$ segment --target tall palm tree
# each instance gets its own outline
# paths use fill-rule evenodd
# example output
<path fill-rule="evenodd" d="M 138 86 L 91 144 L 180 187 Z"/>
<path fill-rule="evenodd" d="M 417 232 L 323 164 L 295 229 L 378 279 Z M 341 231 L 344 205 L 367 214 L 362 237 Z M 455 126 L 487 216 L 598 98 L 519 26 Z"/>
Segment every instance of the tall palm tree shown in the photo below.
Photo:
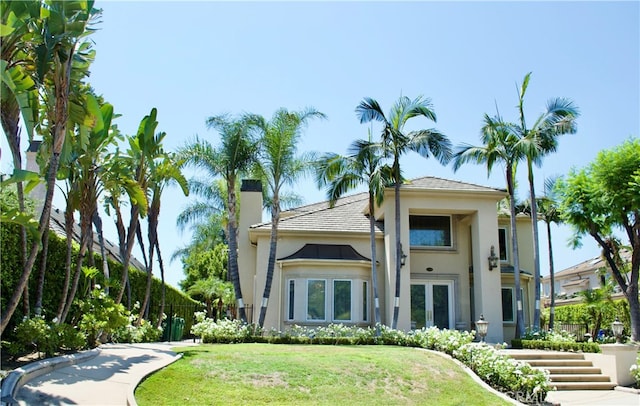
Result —
<path fill-rule="evenodd" d="M 524 323 L 520 277 L 520 270 L 516 223 L 515 177 L 517 163 L 524 158 L 523 153 L 518 144 L 519 138 L 510 131 L 511 124 L 503 121 L 500 116 L 492 117 L 485 114 L 484 119 L 484 124 L 481 131 L 482 146 L 475 146 L 464 144 L 458 147 L 453 160 L 453 168 L 456 172 L 462 165 L 469 162 L 486 165 L 489 174 L 496 163 L 505 164 L 507 189 L 509 197 L 511 240 L 517 307 L 516 330 L 516 337 L 521 337 L 524 333 Z"/>
<path fill-rule="evenodd" d="M 47 188 L 39 224 L 39 232 L 42 236 L 48 228 L 59 161 L 67 131 L 67 120 L 69 116 L 69 99 L 73 70 L 83 70 L 87 72 L 88 64 L 78 64 L 84 52 L 88 51 L 89 43 L 86 41 L 90 25 L 101 12 L 93 8 L 94 0 L 84 2 L 74 1 L 51 1 L 47 2 L 47 13 L 41 24 L 38 40 L 38 51 L 36 61 L 36 81 L 40 86 L 46 81 L 51 81 L 55 99 L 55 107 L 50 124 L 52 141 L 47 178 Z M 16 308 L 22 293 L 27 285 L 41 243 L 36 239 L 31 248 L 21 276 L 0 320 L 0 334 L 4 331 Z"/>
<path fill-rule="evenodd" d="M 384 189 L 391 184 L 391 168 L 382 164 L 383 158 L 378 144 L 372 142 L 370 132 L 368 141 L 356 139 L 349 148 L 347 157 L 332 153 L 325 154 L 316 162 L 316 182 L 319 188 L 326 187 L 327 197 L 332 208 L 338 199 L 346 193 L 362 185 L 366 185 L 368 190 L 368 212 L 370 227 L 371 270 L 374 298 L 374 322 L 376 326 L 381 322 L 378 291 L 375 231 L 375 207 L 382 204 L 384 197 Z"/>
<path fill-rule="evenodd" d="M 413 100 L 403 95 L 393 105 L 387 117 L 377 101 L 371 98 L 365 98 L 356 108 L 356 114 L 361 124 L 373 121 L 383 122 L 380 143 L 384 156 L 393 159 L 392 170 L 395 197 L 395 235 L 396 239 L 395 284 L 394 310 L 392 328 L 397 328 L 399 314 L 401 257 L 402 253 L 400 219 L 400 193 L 401 179 L 400 157 L 409 151 L 413 151 L 425 158 L 433 157 L 443 164 L 447 164 L 452 156 L 450 141 L 445 135 L 434 129 L 424 129 L 405 132 L 404 128 L 408 120 L 414 117 L 423 116 L 435 123 L 437 119 L 430 99 L 419 96 Z"/>
<path fill-rule="evenodd" d="M 537 199 L 538 214 L 539 218 L 544 221 L 546 225 L 548 245 L 549 276 L 550 280 L 550 306 L 549 329 L 554 329 L 555 307 L 555 276 L 552 241 L 551 227 L 551 223 L 562 224 L 555 187 L 558 177 L 545 178 L 544 185 L 544 195 Z"/>
<path fill-rule="evenodd" d="M 534 316 L 534 329 L 538 330 L 540 326 L 540 270 L 537 208 L 534 180 L 533 164 L 540 165 L 543 157 L 557 149 L 557 138 L 561 135 L 576 132 L 576 119 L 579 114 L 577 109 L 570 100 L 562 98 L 555 98 L 548 101 L 545 111 L 538 116 L 531 127 L 527 127 L 524 110 L 524 99 L 531 73 L 527 73 L 524 78 L 520 88 L 518 104 L 519 118 L 518 124 L 512 125 L 511 130 L 520 138 L 520 142 L 526 156 L 531 207 L 531 216 L 533 239 L 535 299 Z"/>
<path fill-rule="evenodd" d="M 257 153 L 257 143 L 253 137 L 254 119 L 248 115 L 235 119 L 226 115 L 210 116 L 206 121 L 207 128 L 217 130 L 222 140 L 220 146 L 216 148 L 210 143 L 197 137 L 179 150 L 179 155 L 186 165 L 205 171 L 212 181 L 216 177 L 221 177 L 225 180 L 227 187 L 227 232 L 229 248 L 229 276 L 234 287 L 240 319 L 246 322 L 246 316 L 238 271 L 237 212 L 237 202 L 236 185 L 240 174 L 249 169 L 250 165 L 255 161 Z"/>
<path fill-rule="evenodd" d="M 158 162 L 152 161 L 150 168 L 150 183 L 149 188 L 151 192 L 151 198 L 147 212 L 148 230 L 149 254 L 149 267 L 147 275 L 147 287 L 144 302 L 145 306 L 141 307 L 142 312 L 150 301 L 154 249 L 158 256 L 158 262 L 162 263 L 159 245 L 158 235 L 157 231 L 161 206 L 161 196 L 166 186 L 174 183 L 178 185 L 185 196 L 189 196 L 189 191 L 186 178 L 183 175 L 180 169 L 180 165 L 174 154 L 164 154 Z M 162 284 L 161 301 L 159 314 L 161 316 L 164 311 L 165 297 L 165 281 L 164 268 L 161 266 L 161 280 Z M 163 317 L 158 317 L 157 327 L 159 327 Z M 142 321 L 142 316 L 137 319 Z"/>
<path fill-rule="evenodd" d="M 276 257 L 278 225 L 280 220 L 281 206 L 280 196 L 282 188 L 286 185 L 291 185 L 306 171 L 311 169 L 312 156 L 297 155 L 297 148 L 302 136 L 302 131 L 309 121 L 314 118 L 327 118 L 324 114 L 312 108 L 307 108 L 301 111 L 289 111 L 284 108 L 277 110 L 268 122 L 261 117 L 256 117 L 261 133 L 260 146 L 260 161 L 256 170 L 261 179 L 265 180 L 267 187 L 267 193 L 270 197 L 271 221 L 270 247 L 265 284 L 258 323 L 262 327 L 265 319 L 272 283 Z"/>

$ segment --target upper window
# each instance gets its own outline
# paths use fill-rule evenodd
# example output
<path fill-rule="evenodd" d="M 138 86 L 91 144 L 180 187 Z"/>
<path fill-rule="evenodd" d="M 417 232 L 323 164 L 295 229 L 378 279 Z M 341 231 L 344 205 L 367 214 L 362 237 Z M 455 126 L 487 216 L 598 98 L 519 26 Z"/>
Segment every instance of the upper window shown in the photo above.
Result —
<path fill-rule="evenodd" d="M 507 251 L 508 253 L 507 246 L 508 248 L 507 234 L 507 230 L 504 228 L 500 228 L 498 229 L 499 233 L 499 255 L 500 261 L 506 262 L 508 260 Z"/>
<path fill-rule="evenodd" d="M 452 247 L 452 237 L 451 216 L 411 215 L 409 219 L 410 237 L 410 245 L 414 247 Z"/>

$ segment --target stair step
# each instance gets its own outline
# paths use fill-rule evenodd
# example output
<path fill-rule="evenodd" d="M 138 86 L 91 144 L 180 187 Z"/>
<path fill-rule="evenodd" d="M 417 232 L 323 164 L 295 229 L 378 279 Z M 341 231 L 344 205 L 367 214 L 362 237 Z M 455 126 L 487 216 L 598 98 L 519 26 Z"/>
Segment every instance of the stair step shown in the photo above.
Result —
<path fill-rule="evenodd" d="M 514 352 L 509 352 L 508 355 L 515 359 L 520 360 L 532 360 L 555 359 L 576 359 L 583 360 L 585 356 L 581 353 L 559 352 L 540 352 L 522 353 L 518 353 Z"/>
<path fill-rule="evenodd" d="M 551 386 L 556 388 L 558 390 L 611 390 L 617 385 L 612 382 L 552 382 Z"/>
<path fill-rule="evenodd" d="M 558 382 L 610 382 L 610 377 L 600 374 L 551 374 L 550 378 L 553 383 Z"/>
<path fill-rule="evenodd" d="M 532 359 L 525 362 L 529 363 L 532 367 L 561 367 L 565 366 L 580 367 L 589 367 L 593 365 L 591 361 L 586 360 L 574 359 Z"/>
<path fill-rule="evenodd" d="M 596 367 L 578 367 L 564 366 L 544 367 L 538 366 L 534 368 L 546 370 L 553 375 L 577 374 L 575 375 L 597 374 L 601 374 L 601 369 Z"/>

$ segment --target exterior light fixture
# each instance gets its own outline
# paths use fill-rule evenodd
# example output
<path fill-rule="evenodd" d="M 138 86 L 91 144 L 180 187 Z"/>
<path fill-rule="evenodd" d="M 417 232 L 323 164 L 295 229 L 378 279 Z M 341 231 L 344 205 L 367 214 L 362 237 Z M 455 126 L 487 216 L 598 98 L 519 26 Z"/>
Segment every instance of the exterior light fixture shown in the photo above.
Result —
<path fill-rule="evenodd" d="M 481 315 L 479 320 L 475 323 L 476 325 L 477 333 L 480 337 L 480 342 L 483 343 L 486 336 L 488 332 L 488 328 L 489 322 L 488 322 L 484 319 L 483 315 Z"/>
<path fill-rule="evenodd" d="M 407 255 L 403 252 L 402 245 L 400 246 L 401 252 L 400 263 L 402 267 L 404 267 L 406 263 L 406 261 Z"/>
<path fill-rule="evenodd" d="M 491 247 L 490 256 L 488 257 L 489 265 L 489 270 L 493 270 L 493 269 L 498 267 L 498 262 L 499 258 L 497 257 L 495 253 L 495 249 L 493 245 Z"/>
<path fill-rule="evenodd" d="M 612 323 L 612 329 L 613 333 L 616 338 L 616 342 L 617 344 L 621 344 L 621 339 L 623 331 L 624 325 L 624 324 L 620 321 L 618 316 L 616 316 L 616 320 Z"/>

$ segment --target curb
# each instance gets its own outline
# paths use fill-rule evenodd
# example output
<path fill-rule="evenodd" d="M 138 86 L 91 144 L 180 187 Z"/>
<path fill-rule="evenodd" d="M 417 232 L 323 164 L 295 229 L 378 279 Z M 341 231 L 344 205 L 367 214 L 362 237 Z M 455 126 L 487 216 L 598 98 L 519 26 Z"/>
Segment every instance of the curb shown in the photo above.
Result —
<path fill-rule="evenodd" d="M 134 384 L 136 385 L 130 385 L 127 395 L 126 406 L 138 406 L 138 405 L 135 399 L 135 391 L 140 384 L 142 382 L 149 376 L 156 372 L 177 361 L 182 358 L 183 353 L 179 353 L 170 360 L 165 364 L 158 368 L 152 371 L 148 371 L 148 373 L 143 376 L 139 381 Z"/>
<path fill-rule="evenodd" d="M 37 361 L 11 371 L 2 381 L 0 392 L 0 406 L 9 406 L 17 404 L 15 396 L 20 388 L 29 381 L 38 377 L 44 374 L 49 373 L 57 369 L 87 361 L 97 356 L 101 352 L 100 348 L 96 348 L 91 350 L 81 352 Z"/>

